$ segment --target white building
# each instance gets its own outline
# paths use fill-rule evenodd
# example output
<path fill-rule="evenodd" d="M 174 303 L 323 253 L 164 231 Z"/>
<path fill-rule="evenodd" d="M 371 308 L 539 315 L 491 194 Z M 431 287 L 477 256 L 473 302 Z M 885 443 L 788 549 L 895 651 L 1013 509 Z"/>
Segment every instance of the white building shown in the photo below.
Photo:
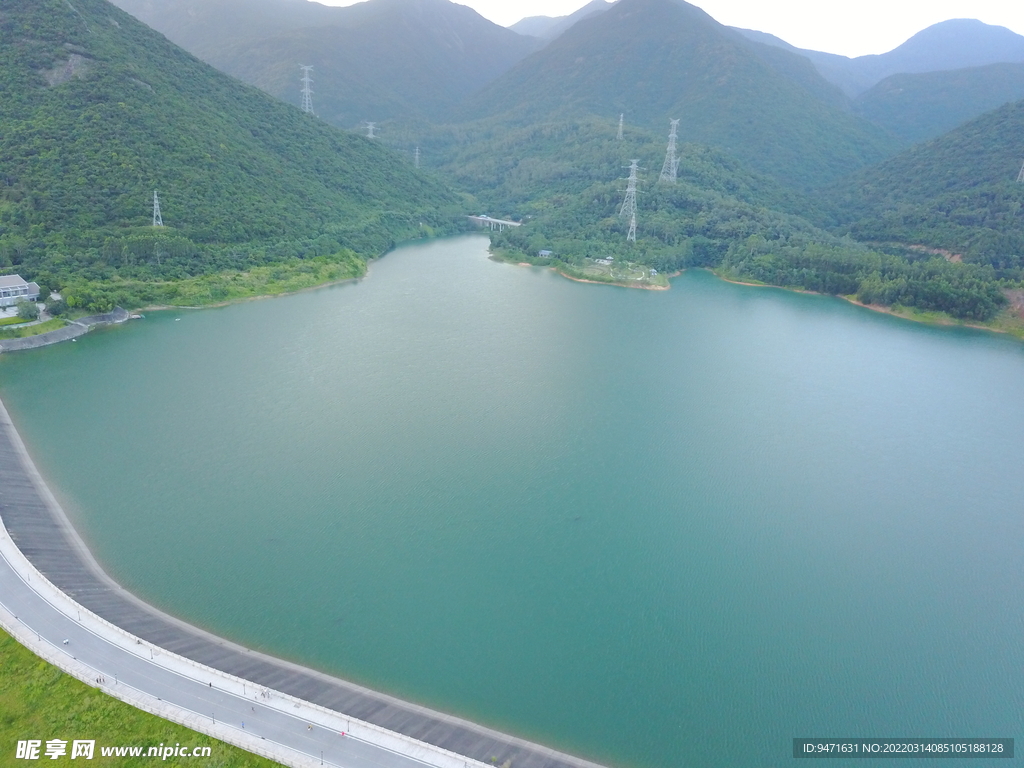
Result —
<path fill-rule="evenodd" d="M 0 307 L 11 306 L 22 300 L 29 301 L 38 301 L 40 288 L 35 282 L 28 283 L 18 275 L 0 276 Z"/>

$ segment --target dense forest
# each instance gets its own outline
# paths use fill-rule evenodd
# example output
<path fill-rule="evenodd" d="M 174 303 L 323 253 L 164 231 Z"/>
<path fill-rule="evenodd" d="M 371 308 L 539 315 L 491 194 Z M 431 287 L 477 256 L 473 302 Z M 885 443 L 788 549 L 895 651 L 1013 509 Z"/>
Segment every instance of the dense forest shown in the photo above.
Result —
<path fill-rule="evenodd" d="M 1023 185 L 1014 181 L 1024 154 L 1024 101 L 1007 105 L 940 137 L 869 167 L 900 143 L 855 115 L 847 97 L 795 52 L 749 40 L 684 2 L 627 0 L 575 26 L 522 61 L 462 105 L 462 122 L 436 125 L 413 109 L 403 120 L 383 121 L 379 140 L 341 130 L 219 73 L 104 0 L 8 0 L 0 17 L 0 267 L 62 292 L 71 308 L 89 311 L 157 304 L 199 304 L 298 288 L 362 274 L 366 263 L 403 239 L 465 229 L 467 213 L 483 213 L 523 221 L 523 226 L 493 235 L 495 249 L 511 257 L 577 271 L 598 260 L 639 265 L 663 275 L 688 267 L 708 267 L 728 277 L 857 298 L 866 303 L 938 311 L 967 321 L 991 321 L 1007 304 L 1006 293 L 1024 280 Z M 410 19 L 448 18 L 423 45 L 445 47 L 444 24 L 479 25 L 466 8 L 449 17 L 445 0 L 375 0 L 381 8 L 358 11 L 379 22 L 409 6 Z M 620 214 L 627 165 L 634 157 L 640 164 L 638 241 L 626 243 L 627 222 Z M 678 178 L 674 184 L 657 181 L 670 117 L 680 117 Z M 153 190 L 158 190 L 164 227 L 152 227 Z M 620 51 L 614 66 L 597 56 L 610 48 Z M 627 113 L 623 138 L 616 137 L 619 112 Z M 412 164 L 413 148 L 421 149 L 422 171 Z M 962 81 L 957 73 L 920 82 Z M 461 64 L 486 56 L 475 48 Z"/>
<path fill-rule="evenodd" d="M 893 154 L 900 146 L 895 137 L 851 112 L 840 90 L 824 80 L 804 57 L 743 38 L 692 4 L 670 0 L 622 0 L 603 13 L 583 19 L 537 53 L 529 56 L 464 103 L 459 113 L 464 121 L 494 119 L 512 128 L 591 116 L 613 118 L 624 112 L 628 123 L 656 131 L 671 118 L 679 118 L 679 139 L 719 147 L 756 169 L 798 189 L 810 189 Z"/>
<path fill-rule="evenodd" d="M 860 172 L 824 190 L 825 199 L 832 210 L 832 226 L 866 242 L 923 246 L 945 252 L 955 260 L 992 267 L 1000 276 L 1013 281 L 1024 277 L 1024 216 L 1024 184 L 1016 182 L 1024 156 L 1024 101 L 1017 101 L 986 114 L 941 137 L 915 147 L 882 164 Z"/>
<path fill-rule="evenodd" d="M 542 162 L 537 156 L 521 167 L 494 167 L 495 153 L 480 151 L 477 164 L 464 154 L 459 160 L 464 182 L 481 183 L 492 173 L 492 202 L 508 201 L 499 214 L 523 216 L 525 225 L 493 235 L 494 246 L 528 262 L 574 269 L 589 259 L 622 259 L 668 272 L 690 267 L 710 267 L 729 277 L 858 298 L 868 304 L 900 305 L 974 321 L 991 320 L 1007 303 L 1002 288 L 1016 286 L 1021 273 L 1002 269 L 990 261 L 957 263 L 935 253 L 889 244 L 868 245 L 851 235 L 839 220 L 833 200 L 809 197 L 783 187 L 767 177 L 751 173 L 727 154 L 698 145 L 680 146 L 677 183 L 658 182 L 664 151 L 654 138 L 634 129 L 620 142 L 615 139 L 613 125 L 594 122 L 536 132 L 535 152 L 558 154 L 563 164 Z M 637 243 L 626 243 L 627 222 L 619 213 L 625 184 L 624 157 L 641 159 Z"/>
<path fill-rule="evenodd" d="M 307 259 L 328 260 L 339 277 L 361 274 L 366 259 L 380 255 L 400 239 L 461 228 L 462 199 L 430 175 L 416 171 L 409 162 L 372 141 L 333 128 L 207 66 L 103 0 L 11 0 L 0 17 L 0 270 L 15 270 L 92 311 L 150 303 L 154 296 L 175 299 L 170 283 L 216 273 L 242 273 L 266 265 L 308 276 Z M 158 190 L 164 227 L 152 228 L 153 190 Z"/>

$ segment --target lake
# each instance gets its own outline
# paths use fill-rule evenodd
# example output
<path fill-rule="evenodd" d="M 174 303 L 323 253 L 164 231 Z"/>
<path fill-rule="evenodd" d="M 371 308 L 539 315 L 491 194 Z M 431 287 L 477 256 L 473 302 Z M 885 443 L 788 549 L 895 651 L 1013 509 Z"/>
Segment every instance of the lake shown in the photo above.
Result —
<path fill-rule="evenodd" d="M 35 460 L 92 550 L 117 581 L 166 611 L 246 645 L 607 764 L 626 767 L 773 766 L 791 761 L 793 737 L 1020 737 L 1024 704 L 1024 344 L 989 333 L 917 325 L 829 298 L 728 284 L 703 271 L 687 272 L 663 293 L 574 283 L 545 270 L 490 262 L 485 237 L 475 235 L 404 246 L 374 263 L 363 281 L 216 309 L 167 311 L 40 351 L 0 355 L 0 392 Z"/>

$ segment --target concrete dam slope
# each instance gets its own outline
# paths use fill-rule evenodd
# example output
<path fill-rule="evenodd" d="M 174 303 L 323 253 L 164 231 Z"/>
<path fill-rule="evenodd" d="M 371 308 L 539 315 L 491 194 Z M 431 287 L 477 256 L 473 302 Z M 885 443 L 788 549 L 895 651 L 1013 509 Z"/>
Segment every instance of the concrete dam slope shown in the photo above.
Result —
<path fill-rule="evenodd" d="M 71 322 L 63 328 L 33 336 L 11 339 L 0 340 L 0 352 L 20 351 L 34 349 L 77 338 L 100 326 L 124 323 L 131 317 L 128 312 L 117 306 L 113 311 L 103 314 L 87 316 Z"/>
<path fill-rule="evenodd" d="M 45 486 L 24 449 L 4 406 L 0 402 L 0 517 L 12 540 L 36 569 L 72 600 L 112 624 L 147 643 L 219 671 L 431 745 L 483 763 L 521 768 L 601 768 L 592 763 L 367 689 L 327 675 L 244 648 L 160 612 L 118 586 L 96 563 Z"/>

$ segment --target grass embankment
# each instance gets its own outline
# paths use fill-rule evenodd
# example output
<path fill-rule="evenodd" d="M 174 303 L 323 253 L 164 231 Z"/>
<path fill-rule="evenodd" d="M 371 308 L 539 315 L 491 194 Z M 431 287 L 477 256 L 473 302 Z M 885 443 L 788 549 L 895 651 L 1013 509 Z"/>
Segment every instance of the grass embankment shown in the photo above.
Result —
<path fill-rule="evenodd" d="M 507 263 L 549 267 L 568 279 L 580 282 L 598 283 L 625 287 L 664 290 L 670 287 L 668 276 L 657 272 L 648 266 L 626 261 L 613 261 L 606 259 L 583 258 L 579 264 L 571 264 L 555 258 L 531 257 L 505 250 L 495 248 L 490 251 L 495 260 Z"/>
<path fill-rule="evenodd" d="M 96 306 L 108 310 L 114 306 L 121 306 L 127 309 L 169 306 L 192 307 L 214 305 L 263 296 L 278 295 L 363 276 L 366 272 L 366 262 L 350 251 L 331 256 L 291 260 L 282 263 L 259 266 L 244 270 L 230 270 L 166 281 L 114 278 L 103 283 L 84 283 L 70 286 L 64 291 L 80 306 Z"/>
<path fill-rule="evenodd" d="M 32 336 L 62 328 L 66 324 L 63 319 L 55 318 L 45 322 L 25 327 L 19 327 L 4 329 L 0 329 L 0 339 L 7 339 L 22 338 Z"/>
<path fill-rule="evenodd" d="M 103 765 L 126 765 L 139 762 L 138 758 L 101 757 L 100 746 L 154 746 L 164 744 L 211 748 L 210 758 L 169 758 L 160 764 L 166 766 L 194 766 L 200 763 L 206 768 L 273 768 L 276 763 L 144 712 L 111 697 L 73 678 L 37 657 L 4 632 L 0 631 L 0 742 L 0 764 L 12 765 L 22 762 L 15 759 L 18 740 L 39 739 L 45 744 L 49 738 L 68 741 L 68 753 L 53 764 L 60 765 L 70 760 L 71 742 L 76 739 L 96 740 L 94 762 Z"/>
<path fill-rule="evenodd" d="M 16 316 L 14 317 L 6 317 L 0 318 L 0 327 L 14 325 L 23 324 L 31 321 L 25 319 L 21 317 Z"/>
<path fill-rule="evenodd" d="M 167 303 L 179 306 L 193 306 L 290 293 L 322 285 L 363 276 L 366 272 L 365 261 L 354 259 L 339 262 L 315 259 L 296 264 L 292 263 L 259 267 L 243 272 L 224 272 L 187 279 L 173 283 L 173 298 Z"/>

